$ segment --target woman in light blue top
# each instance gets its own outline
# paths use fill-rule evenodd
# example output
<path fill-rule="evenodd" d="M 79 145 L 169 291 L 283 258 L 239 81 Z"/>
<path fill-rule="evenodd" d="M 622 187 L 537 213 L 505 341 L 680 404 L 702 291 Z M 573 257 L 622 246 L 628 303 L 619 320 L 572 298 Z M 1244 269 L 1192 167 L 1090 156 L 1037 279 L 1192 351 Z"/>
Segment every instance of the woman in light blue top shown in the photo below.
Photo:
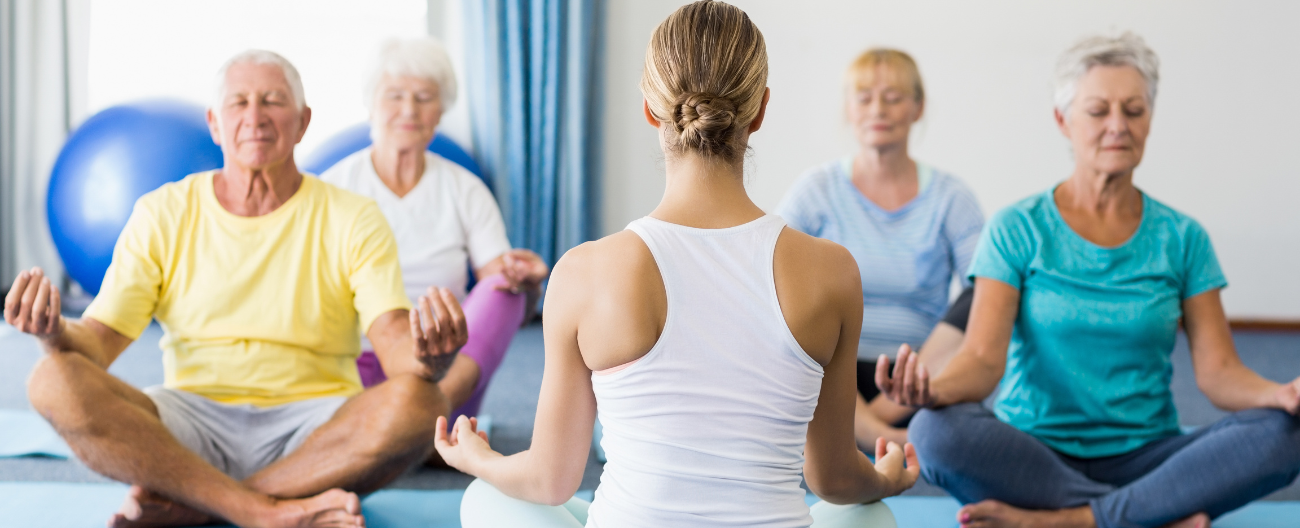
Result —
<path fill-rule="evenodd" d="M 877 437 L 905 443 L 907 430 L 894 427 L 909 418 L 911 413 L 879 397 L 870 376 L 880 355 L 892 357 L 903 343 L 919 349 L 939 323 L 949 303 L 950 288 L 954 279 L 969 287 L 965 272 L 970 264 L 984 219 L 975 197 L 958 178 L 913 160 L 908 153 L 909 131 L 924 111 L 924 89 L 915 61 L 903 51 L 870 48 L 849 66 L 846 76 L 847 114 L 861 148 L 857 154 L 812 168 L 797 181 L 776 210 L 794 229 L 839 243 L 853 254 L 861 274 L 864 311 L 859 346 L 860 393 L 855 414 L 855 433 L 861 446 L 873 446 Z M 937 371 L 956 348 L 952 345 L 925 348 L 926 363 Z M 957 336 L 949 343 L 960 343 L 960 333 L 946 328 Z"/>
<path fill-rule="evenodd" d="M 1077 167 L 1065 182 L 996 213 L 984 232 L 970 272 L 978 282 L 966 340 L 945 371 L 930 382 L 927 369 L 907 353 L 900 354 L 894 374 L 878 369 L 875 379 L 891 399 L 907 405 L 932 408 L 916 414 L 910 429 L 928 479 L 967 504 L 958 515 L 963 526 L 1206 527 L 1211 519 L 1290 484 L 1300 471 L 1300 379 L 1278 384 L 1244 367 L 1236 353 L 1219 295 L 1226 282 L 1207 234 L 1196 221 L 1156 200 L 1132 185 L 1150 127 L 1157 83 L 1157 58 L 1138 36 L 1128 34 L 1085 39 L 1066 53 L 1058 67 L 1056 123 L 1071 143 Z M 1187 333 L 1197 384 L 1213 404 L 1233 414 L 1189 434 L 1181 433 L 1171 391 L 1171 359 L 1180 319 Z M 994 413 L 978 405 L 1002 381 Z"/>

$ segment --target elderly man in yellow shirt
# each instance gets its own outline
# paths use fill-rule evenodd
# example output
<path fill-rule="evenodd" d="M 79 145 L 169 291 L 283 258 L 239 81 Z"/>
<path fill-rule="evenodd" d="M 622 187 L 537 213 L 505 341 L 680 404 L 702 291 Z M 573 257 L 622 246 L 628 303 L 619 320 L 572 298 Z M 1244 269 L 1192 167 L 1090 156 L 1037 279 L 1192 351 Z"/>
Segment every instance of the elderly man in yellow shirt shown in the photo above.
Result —
<path fill-rule="evenodd" d="M 192 525 L 223 520 L 242 526 L 363 526 L 357 494 L 376 490 L 430 453 L 436 417 L 448 413 L 447 393 L 469 390 L 461 380 L 442 379 L 466 338 L 465 320 L 452 293 L 431 288 L 413 310 L 403 290 L 394 238 L 376 203 L 299 173 L 292 153 L 311 119 L 295 67 L 275 53 L 254 50 L 234 56 L 219 72 L 217 101 L 207 114 L 211 132 L 224 152 L 224 168 L 165 185 L 139 199 L 118 244 L 100 293 L 79 321 L 60 317 L 60 294 L 38 268 L 20 273 L 4 305 L 6 322 L 39 338 L 46 352 L 27 385 L 30 401 L 93 471 L 133 485 L 123 509 L 108 522 L 117 527 Z M 139 391 L 105 370 L 154 318 L 163 326 L 164 385 Z M 390 379 L 363 392 L 355 364 L 364 330 Z"/>

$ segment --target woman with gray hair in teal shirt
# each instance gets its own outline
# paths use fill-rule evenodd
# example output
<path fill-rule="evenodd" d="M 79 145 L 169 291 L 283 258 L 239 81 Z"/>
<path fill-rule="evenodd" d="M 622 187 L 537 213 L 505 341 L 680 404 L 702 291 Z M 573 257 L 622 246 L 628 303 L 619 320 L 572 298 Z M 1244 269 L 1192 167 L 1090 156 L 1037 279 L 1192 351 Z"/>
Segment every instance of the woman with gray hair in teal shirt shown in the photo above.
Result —
<path fill-rule="evenodd" d="M 978 286 L 963 348 L 933 381 L 911 353 L 900 354 L 893 374 L 880 367 L 875 377 L 883 392 L 901 404 L 925 408 L 912 421 L 910 435 L 928 478 L 966 504 L 957 515 L 962 526 L 1206 527 L 1210 520 L 1291 483 L 1300 471 L 1300 380 L 1277 384 L 1244 367 L 1236 352 L 1220 299 L 1225 280 L 1206 232 L 1195 220 L 1151 198 L 1132 184 L 1151 124 L 1158 77 L 1158 59 L 1139 37 L 1127 32 L 1119 37 L 1088 37 L 1067 52 L 1059 63 L 1055 117 L 1060 130 L 1071 141 L 1076 165 L 1069 178 L 1054 188 L 1016 203 L 992 217 L 982 235 L 970 272 Z M 1213 404 L 1233 414 L 1187 435 L 1181 432 L 1171 393 L 1171 360 L 1180 318 L 1186 328 L 1197 384 Z M 1002 386 L 992 413 L 979 405 L 1001 381 Z"/>

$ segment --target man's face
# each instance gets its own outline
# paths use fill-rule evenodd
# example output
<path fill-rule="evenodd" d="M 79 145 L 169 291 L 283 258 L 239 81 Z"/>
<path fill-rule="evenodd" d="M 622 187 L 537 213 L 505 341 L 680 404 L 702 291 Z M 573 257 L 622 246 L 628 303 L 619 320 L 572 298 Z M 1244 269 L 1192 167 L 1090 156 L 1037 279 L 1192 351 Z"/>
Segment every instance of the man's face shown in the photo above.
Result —
<path fill-rule="evenodd" d="M 208 120 L 214 141 L 221 146 L 228 164 L 232 163 L 247 170 L 260 170 L 292 160 L 294 147 L 301 139 L 310 120 L 310 109 L 305 107 L 300 110 L 282 70 L 278 66 L 270 64 L 238 63 L 227 68 L 224 95 L 216 107 L 209 109 Z"/>

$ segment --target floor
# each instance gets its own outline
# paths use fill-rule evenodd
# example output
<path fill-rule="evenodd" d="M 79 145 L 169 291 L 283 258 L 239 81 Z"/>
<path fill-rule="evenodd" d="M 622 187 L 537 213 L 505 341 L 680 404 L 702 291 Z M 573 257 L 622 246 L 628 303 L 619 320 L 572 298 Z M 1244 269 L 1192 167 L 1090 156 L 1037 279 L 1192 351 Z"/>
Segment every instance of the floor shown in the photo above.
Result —
<path fill-rule="evenodd" d="M 500 452 L 510 454 L 527 448 L 530 441 L 540 385 L 543 360 L 541 326 L 533 325 L 520 330 L 485 397 L 483 412 L 493 417 L 492 446 Z M 1240 354 L 1247 365 L 1269 378 L 1281 381 L 1300 377 L 1300 333 L 1276 332 L 1237 332 L 1234 337 Z M 25 377 L 41 353 L 35 341 L 0 323 L 0 408 L 26 409 Z M 0 481 L 108 482 L 76 461 L 38 458 L 0 459 Z M 1189 425 L 1204 425 L 1224 416 L 1196 389 L 1185 339 L 1181 335 L 1174 354 L 1175 364 L 1173 388 L 1182 423 Z M 110 368 L 110 372 L 135 386 L 142 387 L 161 383 L 162 372 L 158 342 L 161 336 L 161 329 L 155 324 Z M 466 487 L 471 478 L 453 470 L 414 468 L 389 487 L 411 489 L 445 489 Z M 594 489 L 603 467 L 593 457 L 589 458 L 581 489 Z M 1272 500 L 1300 500 L 1300 484 L 1294 484 L 1268 497 Z M 945 495 L 942 490 L 921 482 L 905 495 Z"/>

